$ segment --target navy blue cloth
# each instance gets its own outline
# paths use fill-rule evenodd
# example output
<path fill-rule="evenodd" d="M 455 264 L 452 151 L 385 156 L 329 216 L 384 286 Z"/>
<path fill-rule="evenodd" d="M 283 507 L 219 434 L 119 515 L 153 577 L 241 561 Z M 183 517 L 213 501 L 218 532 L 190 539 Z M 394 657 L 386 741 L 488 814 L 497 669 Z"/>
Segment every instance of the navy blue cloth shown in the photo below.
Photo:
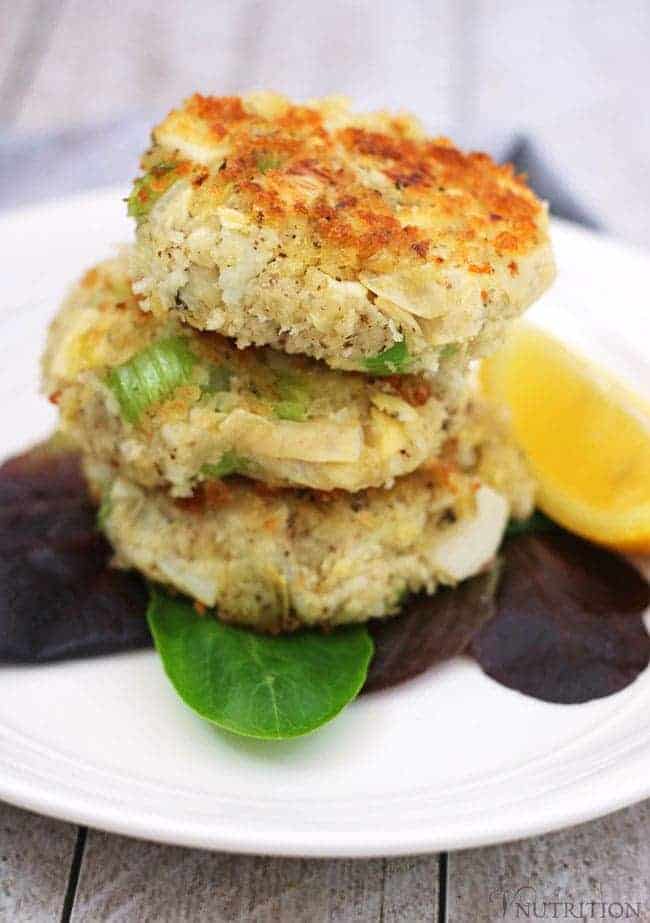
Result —
<path fill-rule="evenodd" d="M 513 163 L 519 173 L 525 173 L 531 186 L 540 198 L 549 201 L 551 214 L 596 230 L 602 229 L 602 224 L 578 202 L 557 174 L 547 162 L 533 141 L 526 136 L 516 137 L 507 149 L 504 160 Z"/>

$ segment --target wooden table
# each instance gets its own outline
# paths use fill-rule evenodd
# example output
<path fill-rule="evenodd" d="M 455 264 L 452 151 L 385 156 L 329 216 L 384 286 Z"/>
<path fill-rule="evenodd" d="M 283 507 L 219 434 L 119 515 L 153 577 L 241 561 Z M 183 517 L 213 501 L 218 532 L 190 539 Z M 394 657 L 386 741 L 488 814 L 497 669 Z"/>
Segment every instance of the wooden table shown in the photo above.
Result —
<path fill-rule="evenodd" d="M 195 88 L 235 92 L 240 86 L 269 85 L 306 94 L 344 90 L 368 105 L 407 103 L 447 131 L 476 144 L 495 127 L 531 131 L 564 172 L 573 187 L 616 233 L 647 243 L 650 236 L 649 120 L 643 117 L 643 88 L 650 84 L 648 3 L 626 0 L 618 4 L 580 0 L 556 5 L 492 0 L 371 2 L 273 3 L 254 0 L 229 5 L 207 0 L 182 5 L 171 0 L 144 0 L 110 4 L 92 0 L 24 0 L 0 5 L 0 122 L 28 132 L 104 118 L 133 108 L 166 107 Z M 574 902 L 540 909 L 548 919 L 576 919 L 580 900 L 582 919 L 616 919 L 621 905 L 628 918 L 650 920 L 650 801 L 580 828 L 509 845 L 439 856 L 365 861 L 304 861 L 227 856 L 139 842 L 51 820 L 0 804 L 0 921 L 6 921 L 230 921 L 456 921 L 464 923 L 524 918 L 534 887 L 538 900 Z"/>
<path fill-rule="evenodd" d="M 96 923 L 100 921 L 151 923 L 242 921 L 310 923 L 325 921 L 380 923 L 491 923 L 498 920 L 526 919 L 525 909 L 535 899 L 539 919 L 650 919 L 650 801 L 598 821 L 566 831 L 513 844 L 456 853 L 400 859 L 322 861 L 235 856 L 146 843 L 62 823 L 0 804 L 0 921 Z M 544 918 L 543 901 L 559 903 L 547 906 Z M 620 906 L 629 914 L 618 917 Z M 581 900 L 583 915 L 576 917 Z"/>

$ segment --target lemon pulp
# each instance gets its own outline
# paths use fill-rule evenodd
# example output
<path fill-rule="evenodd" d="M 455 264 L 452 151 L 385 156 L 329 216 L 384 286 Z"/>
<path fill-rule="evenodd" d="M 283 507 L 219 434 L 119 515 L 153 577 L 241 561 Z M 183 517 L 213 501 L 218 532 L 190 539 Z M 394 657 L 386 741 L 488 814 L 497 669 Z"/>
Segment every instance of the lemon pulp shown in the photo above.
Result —
<path fill-rule="evenodd" d="M 502 350 L 482 363 L 481 384 L 489 396 L 507 405 L 510 411 L 514 436 L 526 454 L 539 485 L 538 501 L 541 508 L 562 525 L 593 540 L 627 550 L 650 551 L 650 405 L 597 367 L 576 356 L 556 339 L 529 325 L 520 324 L 515 328 Z"/>

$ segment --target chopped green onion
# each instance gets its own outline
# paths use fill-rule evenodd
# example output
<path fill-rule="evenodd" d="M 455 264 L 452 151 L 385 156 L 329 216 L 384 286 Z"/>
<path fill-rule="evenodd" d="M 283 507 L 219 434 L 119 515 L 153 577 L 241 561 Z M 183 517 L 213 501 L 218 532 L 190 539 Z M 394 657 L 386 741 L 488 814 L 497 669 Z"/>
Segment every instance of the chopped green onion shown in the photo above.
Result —
<path fill-rule="evenodd" d="M 285 400 L 274 405 L 274 413 L 279 419 L 297 422 L 303 422 L 306 418 L 306 409 L 304 404 L 297 401 Z"/>
<path fill-rule="evenodd" d="M 151 406 L 167 398 L 181 385 L 188 381 L 197 358 L 190 350 L 185 339 L 178 335 L 161 340 L 142 350 L 125 363 L 110 370 L 105 380 L 117 399 L 123 416 L 130 423 L 137 423 L 143 412 Z"/>
<path fill-rule="evenodd" d="M 443 346 L 440 350 L 439 356 L 441 360 L 444 360 L 452 357 L 458 352 L 459 348 L 459 344 L 455 343 L 448 343 Z"/>
<path fill-rule="evenodd" d="M 208 477 L 221 479 L 233 474 L 243 474 L 249 469 L 250 463 L 248 459 L 238 455 L 234 452 L 226 451 L 217 464 L 204 464 L 201 469 L 201 473 Z"/>
<path fill-rule="evenodd" d="M 208 381 L 201 386 L 203 392 L 213 394 L 230 390 L 230 383 L 232 376 L 232 372 L 224 366 L 219 366 L 215 364 L 210 364 L 208 371 Z"/>
<path fill-rule="evenodd" d="M 309 389 L 303 380 L 296 375 L 285 370 L 276 371 L 277 382 L 276 386 L 281 400 L 274 404 L 274 413 L 280 419 L 302 422 L 306 419 L 310 400 Z"/>
<path fill-rule="evenodd" d="M 104 494 L 100 505 L 97 512 L 96 523 L 99 530 L 103 532 L 106 526 L 112 512 L 112 499 L 109 488 L 107 489 Z"/>
<path fill-rule="evenodd" d="M 257 156 L 257 166 L 261 173 L 265 173 L 271 169 L 277 169 L 281 164 L 281 160 L 277 154 L 271 152 L 269 153 L 262 153 Z"/>
<path fill-rule="evenodd" d="M 397 591 L 395 600 L 395 604 L 401 608 L 408 598 L 411 592 L 408 585 L 406 583 L 401 589 Z"/>
<path fill-rule="evenodd" d="M 373 375 L 378 376 L 401 374 L 406 372 L 410 358 L 405 338 L 378 355 L 365 359 L 363 364 L 366 370 Z"/>
<path fill-rule="evenodd" d="M 128 215 L 139 221 L 146 217 L 153 206 L 163 193 L 175 182 L 177 177 L 173 174 L 178 164 L 171 162 L 158 164 L 142 176 L 135 179 L 133 185 L 133 189 L 127 200 L 128 205 L 127 209 Z"/>

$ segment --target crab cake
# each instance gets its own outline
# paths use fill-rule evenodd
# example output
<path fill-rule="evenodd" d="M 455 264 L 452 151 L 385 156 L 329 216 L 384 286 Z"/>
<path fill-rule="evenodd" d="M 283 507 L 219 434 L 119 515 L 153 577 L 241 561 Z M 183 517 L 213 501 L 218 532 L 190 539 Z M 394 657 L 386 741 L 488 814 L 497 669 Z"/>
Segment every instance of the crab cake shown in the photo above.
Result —
<path fill-rule="evenodd" d="M 353 114 L 338 97 L 297 105 L 276 94 L 256 94 L 240 98 L 193 96 L 156 127 L 129 200 L 129 212 L 138 222 L 132 271 L 143 308 L 161 316 L 172 312 L 196 327 L 233 337 L 239 346 L 270 345 L 285 352 L 311 355 L 335 368 L 375 373 L 430 372 L 465 366 L 467 358 L 491 351 L 503 334 L 506 323 L 527 308 L 552 282 L 554 271 L 546 208 L 510 166 L 497 166 L 486 154 L 459 152 L 448 139 L 427 137 L 413 118 L 403 114 Z"/>
<path fill-rule="evenodd" d="M 45 389 L 60 410 L 62 428 L 75 438 L 84 452 L 110 464 L 126 478 L 148 488 L 168 488 L 176 496 L 189 495 L 198 481 L 238 472 L 271 484 L 294 484 L 322 490 L 343 489 L 350 491 L 391 484 L 395 477 L 410 472 L 438 450 L 449 422 L 448 411 L 428 381 L 412 376 L 386 378 L 334 371 L 307 357 L 288 357 L 269 348 L 237 349 L 232 342 L 214 333 L 200 333 L 172 316 L 161 319 L 140 311 L 126 272 L 126 254 L 91 269 L 72 292 L 51 327 L 43 365 Z"/>
<path fill-rule="evenodd" d="M 121 478 L 111 482 L 112 471 L 92 461 L 85 466 L 93 492 L 103 495 L 100 520 L 122 566 L 136 568 L 149 578 L 168 584 L 208 606 L 216 605 L 222 619 L 276 632 L 314 624 L 334 625 L 393 615 L 406 591 L 435 591 L 437 584 L 453 584 L 479 571 L 495 554 L 510 512 L 529 513 L 533 503 L 533 486 L 519 453 L 500 438 L 492 441 L 490 468 L 499 472 L 498 491 L 482 473 L 487 417 L 465 438 L 451 441 L 444 457 L 397 481 L 391 490 L 371 489 L 357 493 L 272 489 L 241 477 L 203 485 L 193 499 L 175 500 L 163 491 L 147 491 Z M 471 467 L 463 467 L 457 448 L 463 441 L 462 456 Z"/>

